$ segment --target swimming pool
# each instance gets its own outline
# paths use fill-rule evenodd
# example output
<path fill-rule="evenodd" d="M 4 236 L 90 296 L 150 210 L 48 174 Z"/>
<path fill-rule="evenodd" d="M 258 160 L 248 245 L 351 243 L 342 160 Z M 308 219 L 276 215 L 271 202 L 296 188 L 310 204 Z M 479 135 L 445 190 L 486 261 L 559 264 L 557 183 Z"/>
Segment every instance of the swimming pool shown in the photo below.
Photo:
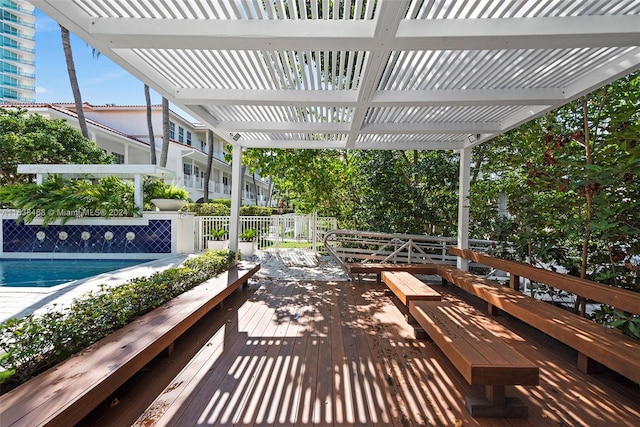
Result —
<path fill-rule="evenodd" d="M 39 287 L 43 288 L 50 287 L 75 280 L 86 278 L 107 272 L 147 262 L 149 260 L 14 260 L 0 259 L 0 286 L 7 287 Z"/>

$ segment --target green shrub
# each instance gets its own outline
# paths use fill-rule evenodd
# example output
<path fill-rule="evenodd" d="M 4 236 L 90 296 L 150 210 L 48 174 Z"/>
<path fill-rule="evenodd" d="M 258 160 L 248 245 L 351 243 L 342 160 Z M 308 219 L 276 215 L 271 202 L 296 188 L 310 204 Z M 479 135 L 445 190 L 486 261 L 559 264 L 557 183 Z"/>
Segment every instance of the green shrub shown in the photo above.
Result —
<path fill-rule="evenodd" d="M 181 210 L 190 212 L 194 212 L 198 216 L 230 216 L 230 208 L 224 204 L 220 203 L 190 203 Z"/>
<path fill-rule="evenodd" d="M 269 207 L 251 205 L 249 206 L 241 206 L 240 211 L 240 216 L 271 216 L 273 210 Z"/>
<path fill-rule="evenodd" d="M 182 210 L 192 212 L 199 216 L 230 216 L 230 200 L 226 199 L 221 199 L 214 202 L 206 203 L 190 203 Z M 240 206 L 240 216 L 271 216 L 273 212 L 273 209 L 269 207 L 251 205 L 249 206 Z M 222 203 L 223 200 L 229 203 Z"/>
<path fill-rule="evenodd" d="M 63 310 L 52 309 L 42 315 L 37 316 L 32 314 L 20 319 L 12 319 L 0 324 L 0 352 L 5 353 L 0 356 L 0 392 L 4 393 L 101 339 L 127 324 L 134 318 L 148 312 L 201 283 L 229 269 L 235 261 L 235 253 L 226 250 L 207 252 L 185 261 L 181 267 L 171 268 L 147 277 L 137 278 L 119 286 L 111 287 L 102 286 L 98 291 L 88 293 L 74 300 L 70 306 Z"/>

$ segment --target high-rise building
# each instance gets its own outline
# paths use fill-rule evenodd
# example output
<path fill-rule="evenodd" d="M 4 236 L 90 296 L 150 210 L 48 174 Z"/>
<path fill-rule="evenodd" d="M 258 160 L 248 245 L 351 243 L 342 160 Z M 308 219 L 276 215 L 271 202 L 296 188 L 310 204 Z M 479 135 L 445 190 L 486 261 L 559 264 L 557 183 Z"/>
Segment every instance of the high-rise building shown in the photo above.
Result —
<path fill-rule="evenodd" d="M 35 21 L 34 6 L 23 0 L 0 0 L 0 88 L 0 102 L 33 102 L 35 93 Z"/>

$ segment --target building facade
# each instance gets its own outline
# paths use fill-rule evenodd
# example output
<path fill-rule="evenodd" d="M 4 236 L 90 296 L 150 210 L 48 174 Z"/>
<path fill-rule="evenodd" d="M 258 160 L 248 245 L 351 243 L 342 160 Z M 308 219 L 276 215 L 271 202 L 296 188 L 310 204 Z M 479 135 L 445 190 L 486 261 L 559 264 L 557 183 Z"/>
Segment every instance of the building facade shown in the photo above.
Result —
<path fill-rule="evenodd" d="M 204 179 L 209 148 L 213 149 L 213 159 L 209 185 L 209 199 L 229 199 L 231 195 L 231 166 L 225 159 L 225 142 L 202 125 L 190 121 L 170 110 L 170 142 L 168 151 L 166 168 L 175 172 L 175 179 L 172 184 L 186 188 L 192 201 L 200 201 L 204 195 Z M 87 122 L 90 139 L 106 152 L 114 157 L 116 164 L 151 164 L 150 148 L 145 106 L 92 105 L 85 102 L 83 109 Z M 270 201 L 271 186 L 269 182 L 254 174 L 245 172 L 242 185 L 242 204 L 266 206 Z M 65 120 L 70 126 L 79 129 L 75 107 L 73 103 L 46 104 L 21 104 L 12 106 L 24 108 L 33 113 L 37 113 L 47 118 Z M 152 105 L 152 123 L 158 165 L 160 161 L 162 145 L 162 105 Z"/>
<path fill-rule="evenodd" d="M 35 20 L 34 7 L 25 0 L 0 0 L 0 36 L 1 40 L 0 47 L 0 102 L 33 102 L 35 94 Z"/>

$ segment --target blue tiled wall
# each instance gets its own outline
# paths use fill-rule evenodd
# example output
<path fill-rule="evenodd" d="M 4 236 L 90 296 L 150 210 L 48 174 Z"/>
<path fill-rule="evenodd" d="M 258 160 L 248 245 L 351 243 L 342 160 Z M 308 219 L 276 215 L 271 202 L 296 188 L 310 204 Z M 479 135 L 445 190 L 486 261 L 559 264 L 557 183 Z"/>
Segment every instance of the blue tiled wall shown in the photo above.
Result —
<path fill-rule="evenodd" d="M 149 220 L 148 225 L 50 225 L 46 227 L 19 223 L 12 219 L 4 219 L 2 223 L 3 237 L 3 252 L 60 253 L 148 253 L 167 254 L 171 253 L 171 220 Z"/>

